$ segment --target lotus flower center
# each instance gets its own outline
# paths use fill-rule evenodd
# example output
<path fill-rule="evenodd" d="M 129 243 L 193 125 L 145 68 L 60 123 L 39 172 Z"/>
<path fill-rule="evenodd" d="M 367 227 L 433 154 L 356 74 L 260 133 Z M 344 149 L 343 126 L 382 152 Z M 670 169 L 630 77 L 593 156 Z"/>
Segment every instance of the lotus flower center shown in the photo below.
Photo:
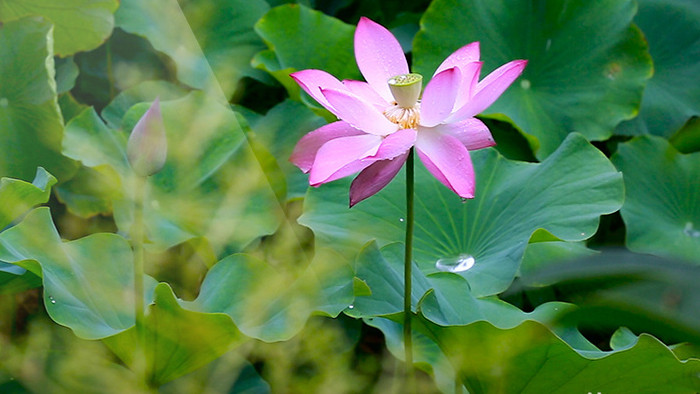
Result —
<path fill-rule="evenodd" d="M 416 129 L 420 120 L 420 104 L 416 103 L 412 108 L 405 108 L 395 104 L 388 108 L 384 113 L 388 120 L 399 125 L 403 129 Z"/>
<path fill-rule="evenodd" d="M 384 111 L 384 115 L 392 122 L 397 124 L 403 129 L 415 129 L 418 125 L 420 121 L 420 107 L 419 98 L 422 87 L 422 75 L 414 73 L 411 73 L 394 76 L 387 81 L 395 101 L 391 106 Z"/>

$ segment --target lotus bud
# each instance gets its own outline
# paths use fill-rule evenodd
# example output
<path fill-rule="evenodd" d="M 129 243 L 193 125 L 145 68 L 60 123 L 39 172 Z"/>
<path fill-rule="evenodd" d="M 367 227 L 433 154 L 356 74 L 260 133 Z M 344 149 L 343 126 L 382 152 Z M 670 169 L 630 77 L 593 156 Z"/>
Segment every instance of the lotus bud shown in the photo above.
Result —
<path fill-rule="evenodd" d="M 150 107 L 137 123 L 133 129 L 127 144 L 127 156 L 130 164 L 134 172 L 140 176 L 149 176 L 157 173 L 162 169 L 166 160 L 167 152 L 167 142 L 164 124 L 160 108 L 159 100 L 157 97 Z"/>

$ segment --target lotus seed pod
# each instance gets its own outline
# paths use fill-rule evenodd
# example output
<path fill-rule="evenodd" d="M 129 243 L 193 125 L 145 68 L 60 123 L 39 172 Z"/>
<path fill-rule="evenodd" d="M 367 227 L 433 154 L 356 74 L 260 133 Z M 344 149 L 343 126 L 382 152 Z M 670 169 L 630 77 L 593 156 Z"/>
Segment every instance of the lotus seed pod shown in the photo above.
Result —
<path fill-rule="evenodd" d="M 420 74 L 412 73 L 395 76 L 388 80 L 388 82 L 391 92 L 399 106 L 403 108 L 412 108 L 417 102 L 421 92 L 422 86 L 422 77 Z"/>

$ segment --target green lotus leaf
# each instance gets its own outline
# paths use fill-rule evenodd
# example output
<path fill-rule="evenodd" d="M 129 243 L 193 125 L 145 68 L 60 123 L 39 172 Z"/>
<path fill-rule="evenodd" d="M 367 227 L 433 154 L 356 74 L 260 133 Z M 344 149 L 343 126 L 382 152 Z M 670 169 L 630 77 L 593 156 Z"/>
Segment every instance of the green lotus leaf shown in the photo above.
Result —
<path fill-rule="evenodd" d="M 585 392 L 618 393 L 626 392 L 645 393 L 686 393 L 700 390 L 700 378 L 696 375 L 700 369 L 700 360 L 679 361 L 670 349 L 653 337 L 645 334 L 641 335 L 634 345 L 626 349 L 593 356 L 585 356 L 574 350 L 542 324 L 534 321 L 526 321 L 514 328 L 500 329 L 486 322 L 479 322 L 465 326 L 442 327 L 423 320 L 420 331 L 436 341 L 456 369 L 463 384 L 473 393 L 567 393 L 581 391 Z"/>
<path fill-rule="evenodd" d="M 177 1 L 173 0 L 157 1 L 121 0 L 120 6 L 115 15 L 115 25 L 127 32 L 146 38 L 156 50 L 160 51 L 172 58 L 177 67 L 177 78 L 182 82 L 194 88 L 210 90 L 223 97 L 219 86 L 190 26 Z"/>
<path fill-rule="evenodd" d="M 183 4 L 183 11 L 194 33 L 226 96 L 230 98 L 237 89 L 240 79 L 247 76 L 266 81 L 272 79 L 261 71 L 253 68 L 250 63 L 253 56 L 258 52 L 266 48 L 261 38 L 254 32 L 253 25 L 271 8 L 265 0 L 216 0 L 204 3 L 198 2 L 191 2 Z"/>
<path fill-rule="evenodd" d="M 610 342 L 611 349 L 616 350 L 622 350 L 633 346 L 637 341 L 639 337 L 627 328 L 621 327 L 613 333 L 611 337 Z"/>
<path fill-rule="evenodd" d="M 187 305 L 188 309 L 211 313 L 224 313 L 230 316 L 244 335 L 270 342 L 274 341 L 287 340 L 300 331 L 314 308 L 314 289 L 309 287 L 310 282 L 298 278 L 292 273 L 274 268 L 267 263 L 252 256 L 243 254 L 236 254 L 219 261 L 207 274 L 197 299 Z"/>
<path fill-rule="evenodd" d="M 311 294 L 315 297 L 315 310 L 322 313 L 335 317 L 352 304 L 356 292 L 362 294 L 369 290 L 366 285 L 356 284 L 353 269 L 335 249 L 331 247 L 317 246 L 314 251 L 314 255 L 309 268 L 311 278 L 316 284 L 316 292 Z"/>
<path fill-rule="evenodd" d="M 629 135 L 650 134 L 668 137 L 676 131 L 691 117 L 700 115 L 700 90 L 691 88 L 697 81 L 697 76 L 700 72 L 700 3 L 692 0 L 638 0 L 639 11 L 633 20 L 642 30 L 649 44 L 649 48 L 654 64 L 654 75 L 648 82 L 645 89 L 639 116 L 632 120 L 622 123 L 615 132 Z"/>
<path fill-rule="evenodd" d="M 362 295 L 356 296 L 351 308 L 347 309 L 345 313 L 356 318 L 391 315 L 403 311 L 404 284 L 403 275 L 403 248 L 401 244 L 396 243 L 388 245 L 380 250 L 375 242 L 370 242 L 361 249 L 355 264 L 355 278 L 361 281 L 369 288 L 369 292 Z M 431 283 L 414 263 L 412 274 L 412 308 L 414 312 L 419 301 L 431 288 Z"/>
<path fill-rule="evenodd" d="M 291 239 L 260 248 L 265 251 L 265 261 L 250 254 L 235 254 L 222 259 L 212 267 L 205 277 L 198 296 L 193 302 L 183 303 L 186 308 L 209 313 L 224 313 L 230 316 L 243 334 L 268 342 L 288 340 L 301 331 L 312 313 L 336 316 L 353 301 L 352 270 L 343 265 L 332 250 L 317 249 L 315 253 L 320 259 L 310 262 L 305 257 L 305 253 L 293 245 L 290 251 L 286 246 L 296 241 L 293 232 Z M 282 228 L 273 237 L 280 237 L 281 233 L 288 233 L 294 230 L 285 226 L 283 221 Z"/>
<path fill-rule="evenodd" d="M 527 289 L 539 289 L 556 288 L 559 299 L 576 300 L 578 308 L 573 310 L 560 311 L 559 320 L 571 325 L 613 330 L 621 326 L 628 327 L 636 332 L 647 332 L 663 338 L 668 342 L 687 342 L 700 343 L 700 316 L 695 312 L 700 306 L 700 291 L 697 284 L 700 279 L 700 267 L 696 264 L 644 254 L 637 254 L 627 251 L 605 250 L 601 253 L 580 258 L 572 261 L 543 267 L 523 275 L 518 286 L 511 287 L 511 292 Z"/>
<path fill-rule="evenodd" d="M 0 229 L 3 229 L 21 215 L 29 210 L 36 205 L 46 203 L 49 199 L 51 188 L 56 183 L 56 179 L 44 169 L 39 167 L 36 172 L 34 180 L 30 183 L 20 180 L 2 177 L 0 180 L 0 200 L 2 203 L 0 206 Z"/>
<path fill-rule="evenodd" d="M 0 178 L 0 185 L 0 220 L 0 230 L 3 229 L 16 219 L 36 205 L 48 202 L 51 187 L 56 183 L 56 179 L 40 166 L 32 183 L 10 178 Z M 0 262 L 0 293 L 14 293 L 28 289 L 37 287 L 41 285 L 41 279 L 32 273 L 16 265 Z"/>
<path fill-rule="evenodd" d="M 68 179 L 75 170 L 75 163 L 60 154 L 61 140 L 63 136 L 63 122 L 57 102 L 56 85 L 54 77 L 53 51 L 50 44 L 52 35 L 52 26 L 47 22 L 32 17 L 0 24 L 0 87 L 0 145 L 6 150 L 0 157 L 0 176 L 4 176 L 26 180 L 32 180 L 38 167 L 43 167 L 60 180 Z M 9 3 L 3 2 L 0 7 Z"/>
<path fill-rule="evenodd" d="M 334 18 L 301 5 L 294 4 L 276 7 L 267 12 L 255 25 L 255 30 L 274 53 L 278 63 L 271 67 L 270 59 L 265 63 L 270 71 L 284 71 L 284 73 L 272 73 L 284 86 L 295 85 L 289 76 L 289 72 L 311 68 L 322 69 L 340 79 L 360 79 L 360 75 L 354 59 L 353 48 L 354 27 Z M 267 57 L 273 54 L 268 52 Z"/>
<path fill-rule="evenodd" d="M 308 178 L 287 160 L 290 156 L 297 141 L 308 132 L 322 126 L 326 123 L 322 118 L 316 115 L 308 108 L 302 104 L 291 100 L 285 100 L 268 111 L 266 115 L 251 121 L 251 126 L 260 142 L 269 148 L 272 155 L 278 159 L 277 161 L 287 179 L 287 198 L 293 198 L 303 196 L 308 188 Z"/>
<path fill-rule="evenodd" d="M 470 294 L 469 285 L 464 278 L 454 273 L 442 272 L 426 275 L 414 268 L 412 283 L 412 310 L 419 311 L 427 319 L 442 326 L 465 325 L 478 321 L 487 321 L 500 328 L 511 328 L 527 320 L 535 320 L 546 324 L 568 343 L 580 351 L 595 352 L 599 350 L 585 339 L 575 327 L 560 325 L 555 322 L 556 317 L 575 308 L 570 304 L 555 302 L 548 303 L 538 306 L 532 313 L 527 313 L 495 297 L 476 298 Z M 390 316 L 403 312 L 403 250 L 400 244 L 390 244 L 379 250 L 372 241 L 362 251 L 356 262 L 356 276 L 370 288 L 372 293 L 356 297 L 352 305 L 344 313 L 354 317 L 363 317 Z"/>
<path fill-rule="evenodd" d="M 595 234 L 600 214 L 615 212 L 623 202 L 623 186 L 621 176 L 603 155 L 578 134 L 571 134 L 560 148 L 541 164 L 508 161 L 491 149 L 472 152 L 476 177 L 476 198 L 465 202 L 432 177 L 420 164 L 416 166 L 414 259 L 425 274 L 437 272 L 436 263 L 441 259 L 475 258 L 474 266 L 459 273 L 466 278 L 474 295 L 480 297 L 500 293 L 508 287 L 516 274 L 530 236 L 539 228 L 544 228 L 562 240 L 578 242 Z M 381 192 L 351 209 L 347 208 L 348 181 L 338 181 L 310 190 L 306 198 L 303 214 L 298 221 L 314 230 L 317 245 L 335 248 L 350 262 L 361 247 L 370 240 L 376 239 L 380 247 L 393 242 L 402 242 L 404 238 L 404 190 L 403 173 L 399 173 L 396 179 Z"/>
<path fill-rule="evenodd" d="M 646 80 L 651 77 L 652 67 L 646 43 L 640 31 L 631 23 L 636 11 L 635 1 L 604 0 L 600 1 L 534 2 L 530 0 L 499 2 L 484 0 L 438 0 L 432 2 L 421 20 L 421 28 L 414 41 L 414 71 L 431 76 L 442 60 L 455 50 L 471 42 L 480 41 L 481 58 L 484 62 L 482 77 L 499 66 L 515 59 L 528 59 L 528 64 L 522 76 L 499 100 L 487 110 L 486 114 L 505 114 L 524 132 L 538 138 L 540 146 L 536 153 L 540 159 L 550 155 L 570 132 L 579 132 L 589 140 L 603 140 L 609 138 L 616 124 L 637 114 Z"/>
<path fill-rule="evenodd" d="M 114 26 L 114 13 L 119 6 L 119 0 L 62 0 L 58 3 L 52 0 L 6 0 L 0 3 L 0 22 L 8 22 L 28 16 L 42 16 L 51 22 L 54 26 L 54 46 L 56 54 L 63 57 L 72 55 L 77 52 L 91 50 L 101 45 L 110 35 Z"/>
<path fill-rule="evenodd" d="M 227 315 L 195 312 L 182 308 L 169 285 L 165 283 L 159 283 L 154 289 L 154 302 L 147 307 L 145 322 L 145 349 L 147 364 L 147 378 L 150 385 L 156 387 L 202 367 L 230 350 L 245 339 Z M 136 329 L 132 328 L 117 335 L 102 340 L 128 365 L 132 365 L 136 342 Z"/>
<path fill-rule="evenodd" d="M 636 252 L 687 259 L 696 262 L 700 262 L 700 206 L 697 202 L 700 195 L 700 185 L 697 181 L 700 176 L 700 153 L 684 155 L 679 153 L 666 141 L 658 137 L 642 136 L 620 145 L 612 160 L 624 176 L 627 197 L 621 212 L 627 231 L 626 243 L 629 249 Z"/>
<path fill-rule="evenodd" d="M 86 339 L 98 339 L 117 334 L 134 325 L 133 271 L 132 252 L 127 240 L 115 234 L 100 233 L 69 242 L 63 242 L 52 221 L 48 208 L 38 208 L 30 212 L 18 225 L 0 233 L 0 260 L 15 264 L 43 278 L 43 300 L 49 316 L 57 323 L 71 328 L 77 336 Z M 144 302 L 149 303 L 152 291 L 147 291 Z M 147 286 L 152 289 L 154 281 L 148 277 Z"/>
<path fill-rule="evenodd" d="M 16 265 L 0 262 L 0 294 L 14 294 L 40 287 L 42 284 L 41 278 L 34 274 Z"/>
<path fill-rule="evenodd" d="M 119 131 L 107 127 L 94 109 L 90 107 L 85 109 L 68 123 L 65 130 L 65 137 L 63 141 L 63 153 L 67 156 L 76 160 L 80 160 L 86 167 L 96 167 L 104 165 L 108 165 L 125 174 L 129 167 L 125 148 L 127 141 L 127 136 Z"/>
<path fill-rule="evenodd" d="M 298 70 L 291 67 L 285 68 L 281 67 L 279 59 L 277 59 L 275 52 L 268 49 L 257 53 L 251 61 L 252 66 L 269 74 L 279 82 L 287 91 L 290 98 L 294 100 L 302 100 L 301 89 L 297 83 L 290 78 L 290 74 Z M 305 102 L 309 105 L 313 105 L 310 100 Z M 321 107 L 314 107 L 319 111 Z"/>
<path fill-rule="evenodd" d="M 241 370 L 231 390 L 236 393 L 267 394 L 271 393 L 270 385 L 260 376 L 253 365 L 246 361 L 243 361 L 244 366 Z"/>

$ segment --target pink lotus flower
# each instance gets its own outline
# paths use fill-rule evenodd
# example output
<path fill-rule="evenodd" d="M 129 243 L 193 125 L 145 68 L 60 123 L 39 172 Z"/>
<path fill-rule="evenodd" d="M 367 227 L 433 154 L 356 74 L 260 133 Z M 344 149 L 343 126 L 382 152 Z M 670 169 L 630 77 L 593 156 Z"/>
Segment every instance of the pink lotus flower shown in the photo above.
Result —
<path fill-rule="evenodd" d="M 487 127 L 474 117 L 493 103 L 523 71 L 527 60 L 516 60 L 505 64 L 480 81 L 479 43 L 475 42 L 458 49 L 442 63 L 426 86 L 419 101 L 422 77 L 417 74 L 409 74 L 408 65 L 399 43 L 387 29 L 365 17 L 359 21 L 354 38 L 355 57 L 360 70 L 367 82 L 350 80 L 340 81 L 324 71 L 312 69 L 296 72 L 290 75 L 304 90 L 340 120 L 310 132 L 299 141 L 289 160 L 306 173 L 310 173 L 309 182 L 313 187 L 360 172 L 350 187 L 350 207 L 371 196 L 388 184 L 399 171 L 413 145 L 422 162 L 432 175 L 462 198 L 473 198 L 475 185 L 474 172 L 468 151 L 493 146 L 495 143 Z"/>

